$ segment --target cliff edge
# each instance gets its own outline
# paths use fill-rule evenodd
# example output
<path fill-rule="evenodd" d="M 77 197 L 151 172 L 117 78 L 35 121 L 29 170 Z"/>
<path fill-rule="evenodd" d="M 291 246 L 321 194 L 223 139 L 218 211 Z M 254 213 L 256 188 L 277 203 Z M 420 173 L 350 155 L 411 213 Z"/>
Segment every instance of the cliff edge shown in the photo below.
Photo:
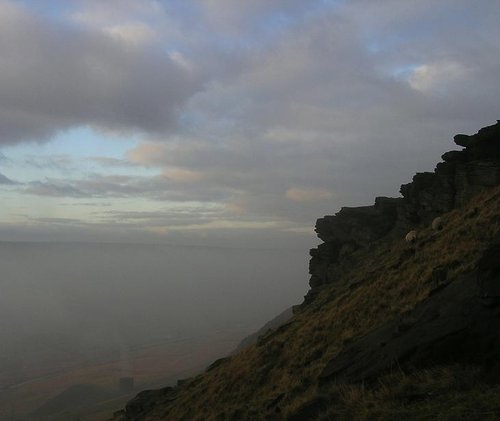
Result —
<path fill-rule="evenodd" d="M 374 205 L 354 208 L 345 207 L 333 216 L 326 216 L 317 220 L 315 230 L 318 236 L 324 243 L 311 251 L 310 270 L 311 277 L 310 284 L 312 290 L 322 285 L 335 282 L 343 268 L 350 265 L 349 257 L 355 250 L 368 247 L 380 239 L 393 240 L 420 226 L 429 225 L 433 219 L 464 205 L 473 197 L 486 189 L 500 184 L 500 120 L 496 124 L 482 129 L 473 136 L 459 134 L 454 137 L 455 144 L 466 148 L 448 152 L 442 155 L 443 162 L 438 163 L 433 173 L 429 172 L 417 173 L 413 178 L 412 182 L 401 186 L 402 198 L 377 197 Z"/>
<path fill-rule="evenodd" d="M 323 244 L 311 250 L 310 271 L 310 289 L 301 305 L 295 306 L 293 317 L 286 323 L 260 337 L 256 343 L 229 357 L 216 361 L 203 374 L 179 382 L 177 387 L 142 392 L 129 402 L 124 410 L 115 414 L 114 420 L 216 420 L 399 419 L 498 419 L 500 415 L 500 236 L 500 121 L 471 136 L 459 134 L 453 140 L 464 149 L 445 153 L 433 173 L 416 173 L 411 183 L 402 186 L 400 198 L 377 198 L 372 206 L 341 209 L 337 214 L 317 219 L 316 231 Z"/>

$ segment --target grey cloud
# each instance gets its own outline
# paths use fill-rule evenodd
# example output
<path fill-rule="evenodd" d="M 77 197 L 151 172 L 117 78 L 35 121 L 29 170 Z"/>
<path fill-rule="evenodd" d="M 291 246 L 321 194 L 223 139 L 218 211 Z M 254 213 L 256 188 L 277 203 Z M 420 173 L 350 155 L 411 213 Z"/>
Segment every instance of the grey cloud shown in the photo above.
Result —
<path fill-rule="evenodd" d="M 183 183 L 172 180 L 165 176 L 138 176 L 116 175 L 108 176 L 94 175 L 86 178 L 70 180 L 54 178 L 49 178 L 43 181 L 35 181 L 26 185 L 22 191 L 23 193 L 41 196 L 56 197 L 85 198 L 109 198 L 142 197 L 160 201 L 202 201 L 206 202 L 223 201 L 229 194 L 221 187 L 216 186 L 206 187 L 201 184 L 196 184 L 190 189 Z"/>
<path fill-rule="evenodd" d="M 54 169 L 64 171 L 69 171 L 73 164 L 73 159 L 68 155 L 59 155 L 41 156 L 29 155 L 24 158 L 24 164 L 28 165 L 35 168 L 43 170 L 46 169 Z"/>
<path fill-rule="evenodd" d="M 160 211 L 139 212 L 137 211 L 115 211 L 99 212 L 95 214 L 104 220 L 102 221 L 111 222 L 114 224 L 123 224 L 128 227 L 133 226 L 142 228 L 147 227 L 179 227 L 193 225 L 204 225 L 228 217 L 225 211 L 219 207 L 211 210 L 204 209 L 201 211 L 198 209 L 187 208 L 182 209 L 176 209 Z"/>
<path fill-rule="evenodd" d="M 205 171 L 201 179 L 194 183 L 186 183 L 172 180 L 165 176 L 142 177 L 134 176 L 96 176 L 76 180 L 48 179 L 42 182 L 32 182 L 22 190 L 26 194 L 53 197 L 90 198 L 115 198 L 140 197 L 154 200 L 180 203 L 176 207 L 160 212 L 111 211 L 95 212 L 95 215 L 109 223 L 134 224 L 138 224 L 142 227 L 201 225 L 219 221 L 232 221 L 237 224 L 254 223 L 258 224 L 271 223 L 277 226 L 292 227 L 298 222 L 310 224 L 312 213 L 320 207 L 326 211 L 332 206 L 333 199 L 328 195 L 322 200 L 294 202 L 292 207 L 291 201 L 287 196 L 287 189 L 297 185 L 307 192 L 308 188 L 299 182 L 297 177 L 292 177 L 285 183 L 281 180 L 291 175 L 278 168 L 274 175 L 268 170 L 263 170 L 261 174 L 248 171 L 237 174 L 236 170 L 218 168 Z M 181 206 L 182 202 L 205 202 L 204 207 Z M 317 183 L 312 185 L 311 192 L 317 191 Z M 329 187 L 327 183 L 322 183 L 326 192 Z"/>
<path fill-rule="evenodd" d="M 81 197 L 144 197 L 149 199 L 181 202 L 194 200 L 225 205 L 230 210 L 198 215 L 201 223 L 222 217 L 241 221 L 278 222 L 279 227 L 311 227 L 317 217 L 337 211 L 340 206 L 372 203 L 375 195 L 397 195 L 401 183 L 408 182 L 416 171 L 432 170 L 442 153 L 453 148 L 452 137 L 457 132 L 472 133 L 498 119 L 500 91 L 500 30 L 494 18 L 500 15 L 498 2 L 482 2 L 487 13 L 479 12 L 470 2 L 445 0 L 436 10 L 433 2 L 425 1 L 411 7 L 411 14 L 397 2 L 370 2 L 362 0 L 342 4 L 326 13 L 303 17 L 266 43 L 237 51 L 211 68 L 220 72 L 205 89 L 191 96 L 183 109 L 183 122 L 175 134 L 160 142 L 143 144 L 128 154 L 127 161 L 161 169 L 164 175 L 153 177 L 124 177 L 94 176 L 79 180 L 48 180 L 30 185 L 25 192 L 43 195 Z M 115 217 L 121 224 L 140 227 L 171 223 L 179 225 L 196 223 L 196 213 L 126 213 L 103 216 L 110 224 Z M 211 55 L 218 57 L 219 51 L 209 38 L 200 44 L 206 51 L 194 59 L 197 67 L 212 66 Z M 456 20 L 443 19 L 455 11 L 456 4 L 467 28 L 461 32 Z M 244 39 L 249 28 L 231 28 Z M 258 14 L 234 7 L 229 13 Z M 322 200 L 293 200 L 289 197 L 311 198 L 316 196 Z M 379 42 L 381 49 L 373 48 L 372 42 Z"/>
<path fill-rule="evenodd" d="M 319 215 L 335 212 L 340 206 L 370 203 L 376 195 L 397 195 L 401 183 L 408 182 L 416 171 L 431 170 L 443 152 L 455 148 L 451 137 L 458 132 L 471 133 L 496 120 L 499 107 L 500 87 L 499 30 L 493 19 L 476 12 L 475 6 L 460 1 L 460 14 L 475 17 L 466 24 L 471 31 L 458 32 L 454 21 L 443 21 L 443 16 L 453 12 L 456 3 L 447 1 L 439 5 L 440 19 L 432 19 L 436 9 L 430 1 L 415 6 L 415 16 L 393 2 L 377 3 L 359 1 L 350 3 L 321 16 L 312 17 L 260 50 L 249 50 L 245 68 L 230 80 L 215 82 L 191 99 L 187 111 L 203 119 L 198 133 L 163 145 L 141 146 L 129 154 L 132 160 L 164 168 L 172 166 L 203 173 L 199 185 L 223 188 L 241 208 L 255 216 L 280 217 L 311 224 Z M 397 74 L 399 67 L 423 65 L 432 88 L 426 91 L 413 88 L 408 78 Z M 322 201 L 291 203 L 285 194 L 289 189 L 330 192 L 332 197 Z M 387 42 L 385 28 L 377 23 L 385 19 L 399 45 L 373 52 L 364 35 L 368 32 L 376 40 Z M 500 16 L 500 5 L 486 1 L 490 14 Z M 424 34 L 405 33 L 401 20 L 407 21 L 406 29 L 419 27 Z M 372 19 L 359 12 L 366 6 L 381 19 Z M 454 66 L 465 71 L 454 78 L 450 70 Z"/>
<path fill-rule="evenodd" d="M 88 197 L 85 192 L 78 188 L 72 185 L 65 183 L 61 181 L 52 181 L 41 182 L 37 181 L 29 183 L 28 187 L 25 188 L 24 192 L 30 194 L 42 196 L 59 197 L 66 197 L 79 198 Z"/>
<path fill-rule="evenodd" d="M 16 183 L 4 175 L 0 173 L 0 185 L 11 185 L 16 184 Z"/>
<path fill-rule="evenodd" d="M 106 167 L 132 167 L 137 166 L 137 164 L 129 161 L 127 160 L 107 157 L 103 157 L 95 156 L 97 157 L 92 157 L 88 158 L 89 160 L 90 161 Z"/>
<path fill-rule="evenodd" d="M 221 221 L 228 222 L 265 224 L 271 221 L 267 217 L 251 215 L 239 215 L 235 213 L 229 208 L 219 203 L 218 204 L 206 205 L 202 208 L 179 204 L 162 210 L 150 211 L 118 211 L 114 210 L 102 211 L 96 211 L 94 214 L 104 221 L 113 221 L 117 223 L 136 224 L 141 224 L 141 226 L 165 226 L 170 227 L 190 225 L 203 225 Z M 291 228 L 288 221 L 277 218 L 271 222 L 282 228 Z"/>
<path fill-rule="evenodd" d="M 163 132 L 174 127 L 176 114 L 187 98 L 201 88 L 201 80 L 172 60 L 158 47 L 152 46 L 139 48 L 95 30 L 83 28 L 78 29 L 35 15 L 13 2 L 2 0 L 0 4 L 0 53 L 3 63 L 0 78 L 0 142 L 5 144 L 28 140 L 39 140 L 47 138 L 62 129 L 82 125 L 89 125 L 112 130 L 129 131 Z"/>
<path fill-rule="evenodd" d="M 81 224 L 82 222 L 81 220 L 72 218 L 66 218 L 44 217 L 40 217 L 38 218 L 28 218 L 31 220 L 35 222 L 53 224 Z"/>
<path fill-rule="evenodd" d="M 124 176 L 98 176 L 80 180 L 67 180 L 51 178 L 44 181 L 36 181 L 29 183 L 24 192 L 28 194 L 43 196 L 60 197 L 83 198 L 124 197 L 142 192 L 137 186 L 138 180 L 134 181 L 132 177 Z"/>
<path fill-rule="evenodd" d="M 94 202 L 85 202 L 65 203 L 59 203 L 58 206 L 77 207 L 109 207 L 113 206 L 113 202 L 103 202 L 98 201 Z"/>
<path fill-rule="evenodd" d="M 283 20 L 299 15 L 306 10 L 311 10 L 316 4 L 321 3 L 316 0 L 310 1 L 306 3 L 300 0 L 276 0 L 271 2 L 264 0 L 255 0 L 251 2 L 240 0 L 200 0 L 199 3 L 204 11 L 207 19 L 211 23 L 216 26 L 216 30 L 224 30 L 239 33 L 240 36 L 242 30 L 248 31 L 258 29 L 262 30 L 263 26 L 267 23 L 266 20 L 272 20 L 274 26 L 279 25 L 279 19 Z"/>

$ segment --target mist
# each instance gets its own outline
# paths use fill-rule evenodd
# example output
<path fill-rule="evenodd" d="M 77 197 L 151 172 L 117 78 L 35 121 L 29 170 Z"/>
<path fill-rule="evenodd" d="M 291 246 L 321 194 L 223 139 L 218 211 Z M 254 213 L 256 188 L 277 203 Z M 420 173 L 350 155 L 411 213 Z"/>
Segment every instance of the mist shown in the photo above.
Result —
<path fill-rule="evenodd" d="M 2 270 L 0 281 L 0 387 L 6 388 L 36 376 L 37 372 L 49 373 L 57 368 L 70 367 L 76 363 L 121 358 L 131 349 L 186 338 L 207 335 L 217 331 L 237 332 L 243 338 L 286 307 L 298 303 L 306 290 L 307 256 L 304 250 L 233 248 L 106 244 L 31 243 L 0 243 L 0 266 Z"/>

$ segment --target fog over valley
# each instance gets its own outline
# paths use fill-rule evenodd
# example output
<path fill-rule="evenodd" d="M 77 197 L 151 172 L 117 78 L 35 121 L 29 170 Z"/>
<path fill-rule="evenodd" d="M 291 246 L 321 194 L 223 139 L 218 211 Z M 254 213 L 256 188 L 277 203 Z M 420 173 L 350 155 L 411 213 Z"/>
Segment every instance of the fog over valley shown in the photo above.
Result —
<path fill-rule="evenodd" d="M 142 245 L 55 243 L 4 243 L 0 244 L 0 266 L 2 270 L 0 281 L 0 386 L 5 387 L 27 379 L 40 367 L 65 363 L 69 365 L 86 360 L 121 357 L 128 349 L 195 336 L 211 335 L 214 331 L 229 331 L 241 336 L 250 333 L 283 309 L 298 302 L 306 290 L 307 258 L 304 250 L 289 250 Z"/>

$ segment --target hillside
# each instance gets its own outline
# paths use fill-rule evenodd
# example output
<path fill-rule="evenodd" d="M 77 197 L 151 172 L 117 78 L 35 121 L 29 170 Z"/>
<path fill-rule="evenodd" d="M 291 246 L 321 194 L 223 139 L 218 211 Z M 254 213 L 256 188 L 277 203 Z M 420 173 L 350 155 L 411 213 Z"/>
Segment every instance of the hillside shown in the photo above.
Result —
<path fill-rule="evenodd" d="M 358 208 L 344 208 L 334 216 L 318 219 L 316 230 L 323 244 L 311 251 L 311 287 L 302 304 L 294 308 L 294 316 L 290 321 L 260 337 L 256 344 L 211 365 L 205 373 L 179 382 L 177 387 L 142 392 L 115 415 L 114 420 L 200 419 L 281 419 L 294 420 L 317 419 L 496 419 L 500 417 L 500 218 L 500 126 L 500 122 L 471 136 L 457 135 L 454 142 L 465 149 L 446 153 L 433 173 L 417 173 L 411 183 L 401 186 L 401 198 L 377 198 L 374 205 Z M 405 233 L 416 230 L 416 240 L 405 242 Z"/>
<path fill-rule="evenodd" d="M 239 352 L 248 347 L 257 343 L 260 337 L 264 335 L 270 331 L 279 327 L 288 322 L 293 316 L 293 308 L 291 307 L 285 310 L 281 313 L 268 322 L 257 331 L 254 333 L 244 338 L 238 345 L 232 354 Z"/>

